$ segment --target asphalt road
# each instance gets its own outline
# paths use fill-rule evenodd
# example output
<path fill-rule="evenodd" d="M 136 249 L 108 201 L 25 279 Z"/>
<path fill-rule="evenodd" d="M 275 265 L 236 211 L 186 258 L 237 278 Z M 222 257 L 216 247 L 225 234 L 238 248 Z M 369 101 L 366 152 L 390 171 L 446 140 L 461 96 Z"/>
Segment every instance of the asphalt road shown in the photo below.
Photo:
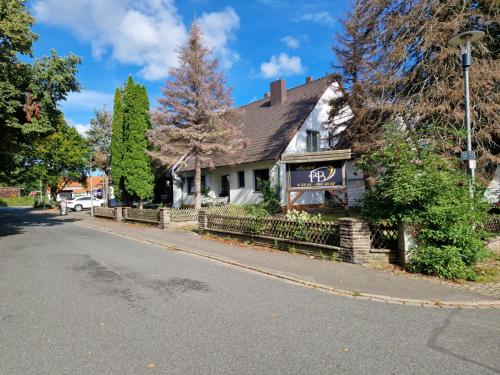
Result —
<path fill-rule="evenodd" d="M 181 253 L 172 252 L 136 241 L 81 227 L 69 220 L 64 222 L 45 214 L 33 214 L 21 209 L 0 209 L 0 374 L 338 374 L 500 374 L 500 310 L 456 310 L 384 304 L 342 297 L 302 287 Z"/>

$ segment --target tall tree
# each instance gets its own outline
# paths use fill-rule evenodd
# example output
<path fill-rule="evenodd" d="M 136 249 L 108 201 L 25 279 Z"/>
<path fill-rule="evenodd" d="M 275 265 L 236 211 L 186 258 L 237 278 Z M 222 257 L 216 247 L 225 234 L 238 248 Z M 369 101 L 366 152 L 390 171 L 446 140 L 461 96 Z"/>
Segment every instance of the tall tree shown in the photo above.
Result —
<path fill-rule="evenodd" d="M 125 146 L 124 138 L 123 107 L 123 98 L 121 89 L 117 88 L 115 92 L 113 113 L 112 128 L 111 155 L 111 170 L 114 192 L 115 195 L 122 198 L 122 192 L 124 188 L 122 178 L 123 174 L 122 169 L 122 164 Z"/>
<path fill-rule="evenodd" d="M 111 168 L 111 152 L 112 130 L 112 116 L 105 106 L 101 109 L 95 111 L 95 117 L 90 122 L 90 128 L 87 134 L 89 144 L 93 153 L 92 157 L 94 161 L 94 166 L 103 171 L 105 175 L 104 182 L 104 198 L 107 202 L 108 196 L 108 192 L 109 176 Z"/>
<path fill-rule="evenodd" d="M 154 116 L 156 126 L 149 134 L 149 139 L 156 149 L 151 153 L 161 164 L 171 165 L 183 155 L 193 162 L 195 173 L 195 208 L 201 208 L 201 167 L 213 168 L 216 157 L 232 155 L 233 161 L 237 151 L 244 147 L 245 142 L 241 137 L 241 131 L 236 113 L 232 109 L 231 91 L 225 87 L 226 79 L 224 74 L 218 71 L 218 61 L 212 58 L 212 50 L 206 46 L 198 24 L 193 22 L 188 40 L 179 50 L 179 66 L 170 71 L 171 80 L 167 81 L 163 91 L 164 97 L 159 100 L 159 107 Z"/>
<path fill-rule="evenodd" d="M 30 151 L 23 160 L 26 167 L 25 173 L 27 178 L 34 180 L 41 180 L 43 188 L 48 187 L 49 188 L 53 199 L 55 199 L 57 192 L 65 186 L 71 181 L 85 181 L 90 151 L 88 143 L 73 127 L 68 126 L 62 117 L 60 117 L 57 130 L 45 137 L 37 139 L 30 147 Z"/>
<path fill-rule="evenodd" d="M 154 176 L 150 157 L 148 153 L 148 142 L 146 138 L 146 133 L 150 127 L 149 101 L 146 91 L 144 87 L 134 83 L 133 79 L 130 76 L 124 91 L 123 102 L 123 121 L 124 137 L 126 148 L 122 163 L 122 168 L 124 187 L 128 195 L 135 198 L 139 198 L 140 202 L 140 206 L 142 209 L 142 200 L 151 196 L 153 192 L 154 184 Z"/>
<path fill-rule="evenodd" d="M 31 145 L 40 138 L 48 135 L 56 130 L 62 114 L 58 108 L 57 103 L 65 99 L 68 92 L 80 90 L 76 78 L 77 66 L 81 63 L 77 56 L 59 57 L 53 50 L 50 56 L 37 59 L 32 63 L 22 61 L 20 56 L 32 57 L 32 45 L 37 39 L 37 35 L 30 31 L 35 21 L 27 9 L 25 0 L 3 0 L 0 6 L 0 131 L 2 138 L 0 145 L 0 182 L 9 183 L 21 183 L 25 175 L 22 162 L 24 158 L 23 153 L 28 152 Z"/>
<path fill-rule="evenodd" d="M 466 30 L 483 30 L 487 37 L 473 45 L 473 64 L 471 70 L 471 91 L 473 140 L 474 146 L 479 152 L 479 172 L 485 177 L 500 161 L 498 156 L 500 149 L 500 102 L 498 98 L 498 73 L 500 66 L 498 56 L 499 8 L 495 1 L 489 0 L 389 0 L 382 4 L 382 10 L 373 14 L 370 23 L 377 26 L 370 30 L 369 40 L 375 48 L 368 57 L 369 74 L 360 78 L 359 84 L 363 87 L 362 107 L 365 109 L 352 120 L 354 131 L 362 131 L 365 127 L 375 131 L 391 119 L 399 118 L 411 129 L 422 132 L 431 142 L 438 143 L 444 156 L 457 153 L 465 147 L 465 135 L 463 117 L 463 84 L 459 51 L 454 47 L 449 46 L 448 41 L 453 35 Z M 347 19 L 344 23 L 350 26 L 359 22 L 359 16 L 355 19 Z M 363 0 L 357 0 L 355 4 L 363 6 Z M 352 48 L 346 44 L 347 51 Z M 372 130 L 371 134 L 380 134 Z"/>

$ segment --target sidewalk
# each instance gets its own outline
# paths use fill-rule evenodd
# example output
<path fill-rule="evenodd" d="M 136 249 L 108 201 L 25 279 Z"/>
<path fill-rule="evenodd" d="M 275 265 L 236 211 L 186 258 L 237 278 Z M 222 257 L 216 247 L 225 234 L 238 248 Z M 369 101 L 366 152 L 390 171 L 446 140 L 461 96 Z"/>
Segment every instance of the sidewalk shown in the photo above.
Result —
<path fill-rule="evenodd" d="M 165 230 L 129 223 L 118 223 L 105 219 L 91 219 L 87 214 L 76 224 L 152 243 L 169 248 L 186 252 L 228 264 L 263 273 L 305 285 L 330 291 L 334 293 L 364 299 L 376 300 L 382 302 L 429 306 L 493 306 L 500 309 L 500 299 L 426 280 L 388 273 L 384 271 L 372 269 L 359 265 L 314 259 L 302 254 L 292 254 L 278 250 L 237 246 L 220 241 L 204 238 L 196 233 L 172 229 Z"/>

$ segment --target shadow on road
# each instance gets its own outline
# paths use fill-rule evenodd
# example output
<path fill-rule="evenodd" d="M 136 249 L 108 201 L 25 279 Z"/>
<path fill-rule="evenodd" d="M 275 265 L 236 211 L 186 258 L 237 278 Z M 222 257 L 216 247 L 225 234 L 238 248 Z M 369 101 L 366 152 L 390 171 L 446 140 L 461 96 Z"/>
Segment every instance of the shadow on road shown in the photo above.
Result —
<path fill-rule="evenodd" d="M 0 237 L 3 237 L 23 233 L 27 227 L 39 226 L 41 227 L 46 226 L 48 227 L 61 225 L 67 222 L 71 222 L 80 221 L 80 218 L 70 217 L 62 217 L 57 214 L 57 212 L 51 211 L 45 211 L 35 210 L 31 208 L 0 207 Z"/>

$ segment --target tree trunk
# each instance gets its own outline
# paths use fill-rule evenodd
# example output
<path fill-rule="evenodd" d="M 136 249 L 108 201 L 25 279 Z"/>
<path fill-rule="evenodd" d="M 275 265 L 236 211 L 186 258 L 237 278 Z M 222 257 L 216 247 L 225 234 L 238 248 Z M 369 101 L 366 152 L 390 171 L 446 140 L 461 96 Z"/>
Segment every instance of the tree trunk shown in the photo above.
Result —
<path fill-rule="evenodd" d="M 50 191 L 51 199 L 52 201 L 56 201 L 57 195 L 57 186 L 50 186 Z"/>
<path fill-rule="evenodd" d="M 108 193 L 109 177 L 107 173 L 106 172 L 104 177 L 103 192 L 103 199 L 105 202 L 105 207 L 109 206 L 108 205 L 109 196 Z"/>
<path fill-rule="evenodd" d="M 198 157 L 195 157 L 195 205 L 195 209 L 201 209 L 201 168 L 200 161 Z"/>

